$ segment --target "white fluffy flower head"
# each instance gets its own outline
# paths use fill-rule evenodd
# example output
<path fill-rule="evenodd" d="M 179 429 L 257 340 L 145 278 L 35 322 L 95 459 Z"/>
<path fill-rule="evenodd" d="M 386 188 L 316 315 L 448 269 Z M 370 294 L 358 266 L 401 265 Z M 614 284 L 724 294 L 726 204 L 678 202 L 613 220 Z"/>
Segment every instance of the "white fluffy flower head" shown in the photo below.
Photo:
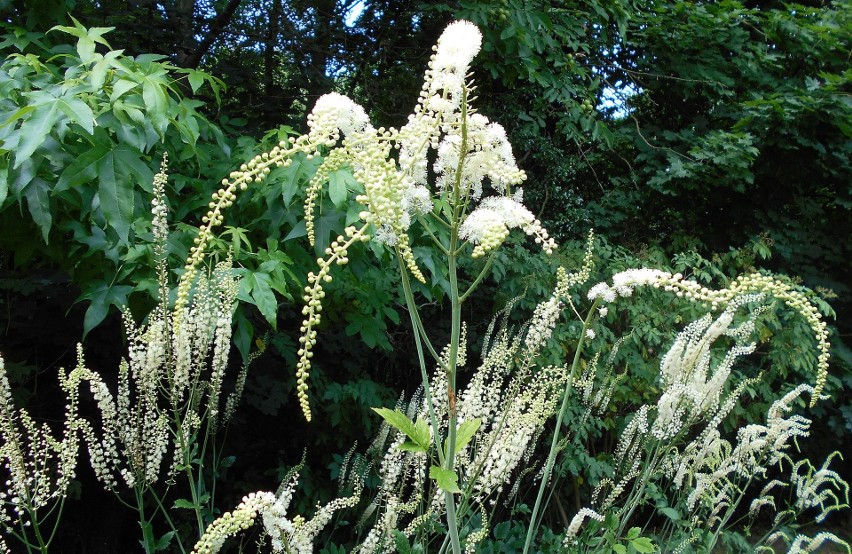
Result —
<path fill-rule="evenodd" d="M 444 74 L 451 73 L 463 79 L 469 65 L 481 48 L 482 36 L 477 26 L 468 21 L 462 20 L 452 23 L 445 29 L 438 41 L 435 56 L 432 67 L 435 72 Z"/>

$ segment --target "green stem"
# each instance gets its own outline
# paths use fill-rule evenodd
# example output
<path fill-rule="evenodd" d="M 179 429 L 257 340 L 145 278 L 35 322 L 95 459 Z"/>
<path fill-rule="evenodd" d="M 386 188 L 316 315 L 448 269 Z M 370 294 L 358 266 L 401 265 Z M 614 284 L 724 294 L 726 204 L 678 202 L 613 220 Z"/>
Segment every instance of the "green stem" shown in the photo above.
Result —
<path fill-rule="evenodd" d="M 415 340 L 425 397 L 430 419 L 432 426 L 434 438 L 438 453 L 440 464 L 444 463 L 443 453 L 441 447 L 441 442 L 440 429 L 434 407 L 430 390 L 430 386 L 420 334 L 422 327 L 419 318 L 418 310 L 414 300 L 413 295 L 406 271 L 407 271 L 401 256 L 397 255 L 403 286 L 404 293 L 411 321 L 414 328 Z"/>
<path fill-rule="evenodd" d="M 417 218 L 420 223 L 422 227 L 432 239 L 434 243 L 444 255 L 449 255 L 449 251 L 447 249 L 439 239 L 428 226 L 428 223 L 423 216 L 418 216 Z M 440 216 L 436 216 L 435 219 L 443 222 L 440 218 Z"/>
<path fill-rule="evenodd" d="M 458 287 L 456 256 L 452 253 L 449 257 L 450 294 L 451 300 L 451 337 L 447 376 L 449 417 L 446 459 L 444 465 L 447 470 L 454 471 L 455 451 L 457 428 L 456 401 L 455 397 L 456 383 L 456 375 L 461 327 L 461 304 Z M 461 549 L 458 534 L 458 523 L 456 519 L 456 513 L 455 500 L 451 492 L 445 490 L 445 499 L 447 507 L 447 520 L 451 543 L 454 554 L 461 554 Z M 452 234 L 450 251 L 453 252 L 457 233 Z M 439 451 L 442 445 L 438 445 Z"/>
<path fill-rule="evenodd" d="M 484 278 L 487 274 L 495 258 L 496 254 L 496 249 L 488 258 L 484 266 L 478 275 L 468 288 L 465 293 L 462 294 L 460 298 L 460 302 L 464 302 Z"/>
<path fill-rule="evenodd" d="M 192 461 L 189 446 L 183 432 L 183 428 L 180 424 L 179 418 L 176 418 L 178 434 L 178 440 L 182 451 L 183 457 L 184 467 L 190 489 L 193 507 L 196 517 L 196 522 L 198 529 L 198 534 L 199 540 L 203 535 L 205 528 L 201 514 L 201 508 L 197 489 L 194 474 L 192 470 Z"/>
<path fill-rule="evenodd" d="M 555 462 L 556 450 L 558 444 L 563 417 L 567 409 L 569 396 L 573 386 L 574 377 L 580 360 L 587 332 L 601 299 L 597 299 L 590 309 L 581 330 L 570 373 L 563 394 L 561 407 L 556 419 L 556 424 L 549 452 L 536 499 L 531 516 L 523 553 L 528 554 L 538 526 L 539 514 L 546 486 Z"/>
<path fill-rule="evenodd" d="M 139 514 L 139 522 L 142 533 L 142 543 L 146 554 L 153 554 L 155 551 L 155 545 L 151 543 L 153 537 L 148 528 L 150 522 L 146 520 L 144 506 L 144 499 L 141 491 L 138 486 L 133 488 L 137 506 L 136 507 Z"/>
<path fill-rule="evenodd" d="M 160 512 L 163 514 L 171 530 L 177 535 L 178 530 L 170 517 L 169 512 L 165 507 L 162 502 L 160 498 L 152 488 L 148 488 L 149 492 L 156 502 Z M 185 550 L 182 543 L 178 537 L 177 544 L 182 554 L 185 554 Z"/>

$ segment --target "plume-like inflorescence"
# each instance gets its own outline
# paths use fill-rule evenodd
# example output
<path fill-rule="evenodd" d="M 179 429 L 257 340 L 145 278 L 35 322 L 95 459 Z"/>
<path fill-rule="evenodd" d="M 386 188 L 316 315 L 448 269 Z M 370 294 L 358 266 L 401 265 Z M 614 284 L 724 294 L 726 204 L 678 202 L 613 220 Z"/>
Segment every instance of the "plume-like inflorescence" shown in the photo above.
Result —
<path fill-rule="evenodd" d="M 233 392 L 224 402 L 221 398 L 222 384 L 230 353 L 232 312 L 236 299 L 238 284 L 232 273 L 230 259 L 218 263 L 210 275 L 197 276 L 194 293 L 171 310 L 168 305 L 169 293 L 166 244 L 168 233 L 165 187 L 167 180 L 165 158 L 161 170 L 154 179 L 154 197 L 152 204 L 154 243 L 160 301 L 143 325 L 136 324 L 128 312 L 123 315 L 129 356 L 120 362 L 117 389 L 113 393 L 98 373 L 86 367 L 80 351 L 78 366 L 68 377 L 76 385 L 86 383 L 97 405 L 100 424 L 80 419 L 78 425 L 86 439 L 93 469 L 105 487 L 114 491 L 121 483 L 129 487 L 150 485 L 161 478 L 163 461 L 170 450 L 174 452 L 171 471 L 186 461 L 184 454 L 205 421 L 214 433 L 223 418 L 228 419 L 237 401 Z M 241 372 L 236 393 L 240 393 L 245 377 Z"/>
<path fill-rule="evenodd" d="M 702 303 L 714 310 L 725 308 L 745 297 L 754 294 L 764 294 L 772 299 L 779 300 L 802 316 L 811 328 L 817 342 L 817 352 L 815 370 L 814 394 L 811 399 L 811 406 L 815 405 L 826 383 L 829 355 L 828 331 L 819 311 L 803 292 L 787 282 L 771 276 L 757 273 L 737 277 L 728 287 L 716 290 L 701 285 L 695 281 L 684 279 L 680 273 L 674 274 L 655 269 L 641 268 L 623 271 L 614 275 L 611 283 L 601 282 L 590 288 L 587 295 L 590 300 L 597 300 L 607 303 L 612 303 L 619 297 L 630 297 L 636 288 L 648 286 L 661 289 L 674 294 L 678 297 Z"/>
<path fill-rule="evenodd" d="M 329 150 L 306 192 L 305 214 L 308 238 L 314 240 L 314 214 L 323 186 L 331 172 L 348 165 L 364 190 L 354 198 L 364 208 L 359 212 L 360 226 L 351 226 L 326 249 L 324 258 L 318 259 L 319 270 L 309 274 L 304 296 L 305 304 L 297 370 L 297 392 L 306 418 L 310 421 L 310 408 L 306 391 L 317 327 L 321 320 L 323 285 L 332 280 L 331 267 L 348 263 L 348 251 L 354 244 L 371 238 L 393 248 L 414 278 L 426 282 L 414 258 L 409 229 L 418 218 L 432 217 L 435 199 L 440 198 L 449 203 L 459 219 L 458 238 L 471 244 L 473 258 L 489 254 L 502 244 L 512 229 L 518 228 L 535 238 L 546 252 L 552 253 L 556 244 L 532 213 L 522 205 L 522 189 L 511 190 L 525 180 L 525 174 L 517 166 L 504 129 L 472 109 L 470 93 L 473 87 L 466 81 L 469 65 L 481 46 L 481 34 L 474 24 L 461 21 L 450 24 L 439 39 L 425 76 L 419 100 L 407 123 L 398 129 L 373 128 L 362 106 L 334 92 L 320 98 L 309 117 L 310 133 L 293 141 L 296 146 L 315 145 Z M 434 152 L 434 184 L 428 182 L 430 151 Z M 483 187 L 487 179 L 495 195 L 486 195 Z"/>
<path fill-rule="evenodd" d="M 0 488 L 0 528 L 5 533 L 38 526 L 41 517 L 54 510 L 66 496 L 70 482 L 75 478 L 78 448 L 80 440 L 79 430 L 78 397 L 73 379 L 64 370 L 60 370 L 60 384 L 64 390 L 69 391 L 61 437 L 57 439 L 48 423 L 39 423 L 24 409 L 16 407 L 12 397 L 4 360 L 0 356 L 0 459 L 5 487 Z M 8 548 L 0 534 L 0 552 L 8 552 Z"/>

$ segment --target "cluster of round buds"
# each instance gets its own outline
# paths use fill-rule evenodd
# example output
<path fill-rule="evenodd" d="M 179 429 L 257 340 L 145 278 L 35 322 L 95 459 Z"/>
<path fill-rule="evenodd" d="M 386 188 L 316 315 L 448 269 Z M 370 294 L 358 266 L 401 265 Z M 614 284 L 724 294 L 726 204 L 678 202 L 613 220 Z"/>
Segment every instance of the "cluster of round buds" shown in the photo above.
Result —
<path fill-rule="evenodd" d="M 468 240 L 474 244 L 473 258 L 480 257 L 499 247 L 507 237 L 511 229 L 520 227 L 529 235 L 534 235 L 536 243 L 540 244 L 547 255 L 552 253 L 556 247 L 556 243 L 529 210 L 514 198 L 503 196 L 486 197 L 473 212 L 472 211 L 462 223 L 459 229 L 459 237 Z"/>
<path fill-rule="evenodd" d="M 368 241 L 370 237 L 366 233 L 367 225 L 359 229 L 350 226 L 345 229 L 346 237 L 340 236 L 325 249 L 326 258 L 318 258 L 317 262 L 319 267 L 318 272 L 308 274 L 308 284 L 305 288 L 303 299 L 305 303 L 302 312 L 305 318 L 300 328 L 300 332 L 297 368 L 297 393 L 300 404 L 307 421 L 311 421 L 311 414 L 307 391 L 308 387 L 307 380 L 309 376 L 313 354 L 313 348 L 316 344 L 316 328 L 321 321 L 322 300 L 325 296 L 323 283 L 330 283 L 333 279 L 330 270 L 333 265 L 344 265 L 348 263 L 348 249 L 355 243 Z"/>
<path fill-rule="evenodd" d="M 607 302 L 612 302 L 619 296 L 630 296 L 637 286 L 650 286 L 670 292 L 681 298 L 702 303 L 714 310 L 724 308 L 737 298 L 754 293 L 766 294 L 784 302 L 787 306 L 801 315 L 811 328 L 817 341 L 817 361 L 815 391 L 810 403 L 811 407 L 815 405 L 825 384 L 827 377 L 829 354 L 828 332 L 822 315 L 813 303 L 801 292 L 794 289 L 792 285 L 770 276 L 756 273 L 737 277 L 727 288 L 715 290 L 701 285 L 694 281 L 685 279 L 681 273 L 674 274 L 653 269 L 642 268 L 624 271 L 613 276 L 613 284 L 599 283 L 589 290 L 588 297 L 591 301 L 600 298 Z"/>
<path fill-rule="evenodd" d="M 594 231 L 590 230 L 588 235 L 584 257 L 579 271 L 570 273 L 564 268 L 560 266 L 557 270 L 557 284 L 553 295 L 560 298 L 569 298 L 570 290 L 573 286 L 586 282 L 589 278 L 594 267 L 593 255 L 594 235 Z"/>
<path fill-rule="evenodd" d="M 245 496 L 240 504 L 231 512 L 227 512 L 214 521 L 207 529 L 192 550 L 192 554 L 215 554 L 220 550 L 228 538 L 248 529 L 253 525 L 258 516 L 274 505 L 276 500 L 275 495 L 269 492 L 256 492 Z"/>
<path fill-rule="evenodd" d="M 543 227 L 538 219 L 535 219 L 532 223 L 524 227 L 524 230 L 527 234 L 535 237 L 534 242 L 540 245 L 543 251 L 548 255 L 552 255 L 557 246 L 555 240 L 549 236 L 547 230 Z"/>
<path fill-rule="evenodd" d="M 306 197 L 304 204 L 304 212 L 307 236 L 312 247 L 315 243 L 315 218 L 314 214 L 317 200 L 322 190 L 323 184 L 327 182 L 331 173 L 338 170 L 348 161 L 347 151 L 344 147 L 333 150 L 327 155 L 318 169 L 309 182 L 305 191 Z"/>
<path fill-rule="evenodd" d="M 262 182 L 274 167 L 285 167 L 291 164 L 291 157 L 298 152 L 309 154 L 315 152 L 317 145 L 311 142 L 307 136 L 291 138 L 287 141 L 281 141 L 269 151 L 258 155 L 241 165 L 239 169 L 231 172 L 228 177 L 222 180 L 220 188 L 214 192 L 208 205 L 208 211 L 202 218 L 202 224 L 190 250 L 184 272 L 179 283 L 176 304 L 174 312 L 177 323 L 189 298 L 193 283 L 198 274 L 198 267 L 206 254 L 206 250 L 213 236 L 212 229 L 222 224 L 224 219 L 224 211 L 233 205 L 237 192 L 246 190 L 250 184 Z"/>
<path fill-rule="evenodd" d="M 168 154 L 164 152 L 160 172 L 156 174 L 153 180 L 152 217 L 152 227 L 155 243 L 154 249 L 158 257 L 164 253 L 165 243 L 168 237 L 167 208 L 165 201 L 165 187 L 167 180 L 168 158 Z"/>

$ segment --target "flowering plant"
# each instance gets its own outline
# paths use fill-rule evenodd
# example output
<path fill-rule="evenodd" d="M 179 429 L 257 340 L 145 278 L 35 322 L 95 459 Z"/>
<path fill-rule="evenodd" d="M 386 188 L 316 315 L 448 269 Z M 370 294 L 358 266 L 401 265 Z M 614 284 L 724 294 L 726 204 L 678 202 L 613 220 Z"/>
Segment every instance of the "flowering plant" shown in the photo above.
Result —
<path fill-rule="evenodd" d="M 635 510 L 647 501 L 646 487 L 659 478 L 674 478 L 691 511 L 702 502 L 713 508 L 705 520 L 692 522 L 684 546 L 701 537 L 710 549 L 746 491 L 736 478 L 752 479 L 786 457 L 787 440 L 807 433 L 804 420 L 779 416 L 801 392 L 810 391 L 812 404 L 818 400 L 825 382 L 828 360 L 827 333 L 817 310 L 800 290 L 772 277 L 756 273 L 736 280 L 726 288 L 714 291 L 676 274 L 645 268 L 623 271 L 589 289 L 586 298 L 591 304 L 583 317 L 571 291 L 589 279 L 593 259 L 591 234 L 584 262 L 577 272 L 560 269 L 552 296 L 536 308 L 532 321 L 518 332 L 492 324 L 482 349 L 482 363 L 462 390 L 456 379 L 467 359 L 465 326 L 461 322 L 461 307 L 488 273 L 497 250 L 515 227 L 531 235 L 548 255 L 557 245 L 522 202 L 525 174 L 517 167 L 504 129 L 475 111 L 468 69 L 482 42 L 478 28 L 463 20 L 449 25 L 437 42 L 417 105 L 404 127 L 373 128 L 363 107 L 337 93 L 321 96 L 308 118 L 309 132 L 255 158 L 232 175 L 215 195 L 205 222 L 215 226 L 237 189 L 264 178 L 272 164 L 286 165 L 296 152 L 324 158 L 306 190 L 306 230 L 311 243 L 314 239 L 314 209 L 331 172 L 350 167 L 356 180 L 355 201 L 362 206 L 357 221 L 327 247 L 305 289 L 297 374 L 299 402 L 308 421 L 311 417 L 308 381 L 326 285 L 333 280 L 332 267 L 347 264 L 350 248 L 373 239 L 394 252 L 417 350 L 422 383 L 411 400 L 392 409 L 375 409 L 387 424 L 372 448 L 381 485 L 361 522 L 374 521 L 356 552 L 387 552 L 409 544 L 430 545 L 435 527 L 444 529 L 440 551 L 473 552 L 488 532 L 489 508 L 502 492 L 517 493 L 516 469 L 532 462 L 535 446 L 551 416 L 556 415 L 556 426 L 546 459 L 535 473 L 540 485 L 527 530 L 524 553 L 532 549 L 557 455 L 572 435 L 561 431 L 570 397 L 580 393 L 589 419 L 608 401 L 617 380 L 610 363 L 603 375 L 596 374 L 597 356 L 581 371 L 585 343 L 595 338 L 598 321 L 618 299 L 632 296 L 637 288 L 653 286 L 722 314 L 715 320 L 709 315 L 686 327 L 661 363 L 660 384 L 664 391 L 657 405 L 641 407 L 624 432 L 616 454 L 617 472 L 595 490 L 595 505 L 579 510 L 567 528 L 562 547 L 599 550 L 605 537 L 617 552 L 623 536 L 634 549 L 653 548 L 640 527 L 626 528 Z M 770 297 L 784 303 L 808 320 L 817 342 L 816 380 L 773 408 L 767 428 L 749 430 L 763 441 L 733 449 L 717 439 L 714 430 L 737 401 L 745 383 L 724 396 L 734 362 L 755 348 L 747 342 L 754 323 L 732 326 L 737 311 Z M 411 280 L 426 281 L 412 246 L 416 240 L 426 240 L 445 257 L 448 273 L 451 326 L 447 346 L 439 350 L 421 320 Z M 288 519 L 279 508 L 275 519 L 268 516 L 272 503 L 289 504 L 268 493 L 258 493 L 225 518 L 241 525 L 221 524 L 213 537 L 203 538 L 196 550 L 209 552 L 246 523 L 259 517 L 282 550 L 309 551 L 310 545 L 295 535 L 304 521 L 298 516 Z M 540 367 L 539 358 L 563 312 L 570 308 L 582 324 L 571 365 Z M 721 363 L 711 367 L 710 347 L 723 334 L 735 341 Z M 708 449 L 707 440 L 718 463 L 704 473 L 695 456 Z M 462 257 L 484 260 L 474 275 L 464 276 L 459 263 Z M 365 465 L 353 462 L 349 470 L 354 489 L 360 490 Z M 210 227 L 203 228 L 192 256 L 200 256 Z M 354 494 L 317 514 L 357 503 Z M 691 427 L 707 424 L 700 438 L 687 441 Z M 753 308 L 751 318 L 769 308 Z M 681 467 L 693 467 L 687 480 Z M 599 525 L 582 525 L 589 518 Z"/>

